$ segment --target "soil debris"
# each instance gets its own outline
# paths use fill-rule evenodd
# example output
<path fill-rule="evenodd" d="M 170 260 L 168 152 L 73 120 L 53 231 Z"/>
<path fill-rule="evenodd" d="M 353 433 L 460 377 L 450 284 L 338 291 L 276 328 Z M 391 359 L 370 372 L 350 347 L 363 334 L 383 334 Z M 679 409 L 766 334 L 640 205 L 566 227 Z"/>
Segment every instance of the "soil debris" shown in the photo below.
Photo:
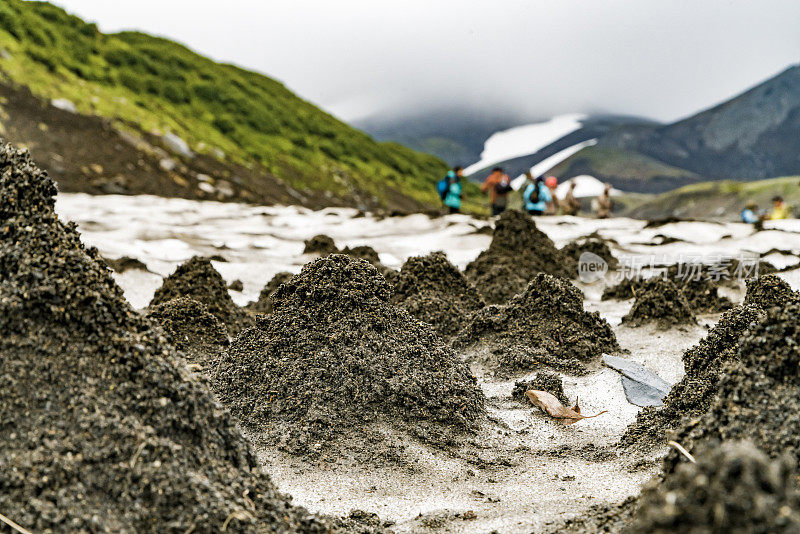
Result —
<path fill-rule="evenodd" d="M 800 531 L 800 490 L 798 490 L 796 460 L 785 457 L 772 460 L 750 442 L 710 443 L 696 451 L 696 463 L 683 462 L 663 480 L 654 480 L 646 486 L 641 495 L 629 527 L 623 530 L 627 534 L 663 534 L 679 532 L 772 533 L 792 533 Z"/>
<path fill-rule="evenodd" d="M 140 270 L 150 272 L 146 264 L 139 260 L 128 256 L 123 256 L 119 258 L 114 259 L 103 257 L 104 262 L 114 271 L 118 273 L 123 273 L 129 270 Z"/>
<path fill-rule="evenodd" d="M 305 246 L 303 253 L 306 254 L 314 254 L 327 255 L 338 252 L 338 249 L 333 239 L 329 236 L 323 234 L 319 234 L 303 242 Z"/>
<path fill-rule="evenodd" d="M 300 273 L 281 285 L 273 295 L 273 313 L 258 318 L 256 327 L 244 331 L 233 343 L 221 363 L 214 387 L 219 397 L 246 427 L 265 434 L 273 443 L 295 454 L 313 455 L 329 446 L 364 447 L 364 453 L 379 454 L 379 445 L 365 442 L 366 426 L 383 421 L 423 439 L 442 444 L 472 431 L 483 416 L 485 398 L 467 366 L 443 343 L 430 326 L 421 323 L 391 303 L 392 289 L 375 267 L 364 261 L 341 255 L 331 255 L 307 264 Z"/>
<path fill-rule="evenodd" d="M 294 275 L 289 272 L 283 271 L 276 273 L 273 277 L 265 286 L 262 290 L 257 300 L 249 303 L 246 307 L 247 309 L 257 313 L 267 314 L 272 312 L 273 306 L 271 297 L 281 284 L 289 280 Z"/>
<path fill-rule="evenodd" d="M 232 291 L 236 291 L 239 292 L 243 291 L 244 287 L 242 280 L 236 279 L 229 284 L 227 288 Z"/>
<path fill-rule="evenodd" d="M 524 380 L 515 382 L 514 388 L 512 392 L 512 398 L 517 401 L 525 405 L 529 405 L 529 401 L 525 393 L 530 390 L 535 390 L 548 392 L 557 398 L 562 404 L 567 405 L 571 403 L 565 394 L 561 377 L 557 374 L 545 371 L 539 371 L 532 380 L 526 381 Z"/>
<path fill-rule="evenodd" d="M 622 319 L 623 324 L 631 326 L 639 326 L 650 323 L 655 323 L 660 328 L 667 329 L 675 326 L 693 323 L 695 322 L 694 315 L 685 296 L 671 280 L 660 277 L 654 277 L 645 280 L 642 289 L 638 292 L 632 308 Z"/>
<path fill-rule="evenodd" d="M 744 304 L 749 304 L 758 306 L 764 309 L 768 309 L 774 307 L 782 307 L 791 303 L 800 302 L 800 294 L 792 290 L 788 283 L 776 275 L 771 274 L 747 281 L 747 290 L 744 299 Z"/>
<path fill-rule="evenodd" d="M 583 307 L 583 293 L 568 281 L 540 272 L 533 279 L 522 294 L 516 296 L 506 305 L 493 305 L 476 312 L 465 327 L 454 340 L 453 345 L 457 349 L 473 351 L 472 357 L 498 373 L 503 375 L 547 367 L 570 373 L 582 374 L 599 361 L 603 352 L 609 353 L 620 351 L 615 335 L 608 323 L 595 312 L 586 312 Z"/>
<path fill-rule="evenodd" d="M 347 246 L 343 249 L 339 249 L 331 237 L 323 234 L 314 236 L 310 239 L 305 241 L 304 253 L 311 254 L 316 254 L 320 256 L 326 256 L 330 254 L 342 254 L 350 256 L 354 258 L 366 260 L 373 265 L 383 274 L 394 273 L 394 271 L 381 263 L 377 251 L 370 246 L 362 245 L 352 247 Z"/>
<path fill-rule="evenodd" d="M 300 508 L 293 507 L 275 488 L 227 411 L 222 410 L 212 394 L 185 369 L 185 364 L 159 328 L 131 308 L 95 249 L 84 249 L 75 225 L 61 223 L 54 211 L 55 184 L 32 163 L 27 153 L 6 145 L 0 148 L 0 408 L 0 467 L 0 510 L 26 529 L 36 532 L 61 531 L 150 532 L 154 530 L 216 532 L 226 529 L 235 532 L 328 532 L 331 526 Z"/>
<path fill-rule="evenodd" d="M 230 333 L 234 334 L 251 325 L 252 321 L 246 312 L 234 303 L 229 294 L 225 282 L 221 276 L 214 268 L 208 258 L 195 256 L 178 267 L 174 273 L 164 279 L 161 287 L 157 289 L 150 303 L 150 307 L 181 297 L 189 297 L 205 305 L 211 314 L 228 327 Z"/>
<path fill-rule="evenodd" d="M 492 241 L 489 247 L 467 266 L 465 274 L 474 284 L 488 304 L 504 304 L 515 295 L 524 291 L 529 281 L 538 273 L 545 273 L 570 278 L 574 277 L 577 273 L 575 261 L 558 250 L 548 236 L 537 228 L 531 217 L 516 210 L 510 210 L 503 213 L 497 220 Z"/>
<path fill-rule="evenodd" d="M 649 446 L 664 444 L 669 433 L 678 427 L 684 418 L 698 417 L 708 410 L 717 393 L 722 368 L 726 363 L 738 360 L 739 340 L 742 334 L 764 316 L 764 312 L 759 308 L 751 305 L 742 305 L 725 313 L 699 344 L 684 353 L 683 360 L 685 371 L 684 377 L 672 387 L 660 408 L 651 407 L 642 409 L 638 414 L 635 422 L 631 424 L 621 438 L 621 443 L 626 446 L 637 444 Z"/>
<path fill-rule="evenodd" d="M 733 303 L 726 297 L 719 294 L 719 289 L 724 281 L 723 277 L 715 278 L 703 273 L 702 269 L 708 267 L 697 264 L 684 264 L 669 265 L 660 276 L 670 279 L 684 295 L 692 311 L 698 314 L 721 313 L 733 307 Z M 602 295 L 602 300 L 625 300 L 634 298 L 644 291 L 647 279 L 641 278 L 627 278 L 613 286 L 606 287 Z"/>
<path fill-rule="evenodd" d="M 189 362 L 200 365 L 205 372 L 209 371 L 210 366 L 218 361 L 221 353 L 229 344 L 228 334 L 224 325 L 213 315 L 209 311 L 205 305 L 186 296 L 150 307 L 147 312 L 147 317 L 151 320 L 160 325 L 169 336 L 172 343 L 179 351 L 183 352 Z"/>
<path fill-rule="evenodd" d="M 739 341 L 738 359 L 725 365 L 719 379 L 718 392 L 706 413 L 694 420 L 685 421 L 677 431 L 675 439 L 691 452 L 701 444 L 717 441 L 749 439 L 773 458 L 785 453 L 800 457 L 800 394 L 800 303 L 789 303 L 784 308 L 772 307 L 766 311 L 766 316 L 749 328 Z M 671 452 L 667 459 L 667 472 L 679 461 Z"/>
<path fill-rule="evenodd" d="M 565 256 L 573 259 L 577 263 L 583 253 L 587 252 L 592 253 L 603 259 L 607 263 L 609 271 L 614 271 L 619 267 L 619 263 L 617 259 L 613 254 L 607 242 L 596 234 L 595 235 L 577 239 L 569 243 L 560 250 Z"/>
<path fill-rule="evenodd" d="M 393 303 L 407 310 L 413 317 L 432 325 L 439 335 L 446 339 L 451 339 L 462 328 L 470 314 L 484 307 L 484 303 L 474 287 L 456 267 L 449 262 L 444 252 L 435 252 L 425 256 L 410 257 L 403 265 L 394 282 L 394 292 Z"/>

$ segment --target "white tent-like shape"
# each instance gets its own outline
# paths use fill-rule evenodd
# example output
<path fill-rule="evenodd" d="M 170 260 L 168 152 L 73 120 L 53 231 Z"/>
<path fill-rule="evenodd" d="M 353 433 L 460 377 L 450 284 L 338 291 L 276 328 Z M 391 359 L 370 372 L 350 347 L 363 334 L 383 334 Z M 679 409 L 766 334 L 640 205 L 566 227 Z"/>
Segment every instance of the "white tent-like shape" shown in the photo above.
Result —
<path fill-rule="evenodd" d="M 595 177 L 588 175 L 580 175 L 574 177 L 559 184 L 556 189 L 556 196 L 560 198 L 564 198 L 569 190 L 570 184 L 574 182 L 576 185 L 573 193 L 576 198 L 598 197 L 603 191 L 605 184 Z M 619 190 L 612 188 L 611 195 L 616 196 L 623 193 Z"/>

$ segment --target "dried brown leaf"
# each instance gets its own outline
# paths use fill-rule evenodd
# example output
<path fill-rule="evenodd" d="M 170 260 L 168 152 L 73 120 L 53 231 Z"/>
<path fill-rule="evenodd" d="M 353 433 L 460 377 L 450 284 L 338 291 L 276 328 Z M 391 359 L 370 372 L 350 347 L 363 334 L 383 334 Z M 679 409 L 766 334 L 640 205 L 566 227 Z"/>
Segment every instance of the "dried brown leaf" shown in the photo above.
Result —
<path fill-rule="evenodd" d="M 608 411 L 605 410 L 591 416 L 585 416 L 580 413 L 580 408 L 577 401 L 573 409 L 565 406 L 554 396 L 548 392 L 536 390 L 528 390 L 526 395 L 532 403 L 548 415 L 567 424 L 573 424 L 583 419 L 596 417 Z"/>

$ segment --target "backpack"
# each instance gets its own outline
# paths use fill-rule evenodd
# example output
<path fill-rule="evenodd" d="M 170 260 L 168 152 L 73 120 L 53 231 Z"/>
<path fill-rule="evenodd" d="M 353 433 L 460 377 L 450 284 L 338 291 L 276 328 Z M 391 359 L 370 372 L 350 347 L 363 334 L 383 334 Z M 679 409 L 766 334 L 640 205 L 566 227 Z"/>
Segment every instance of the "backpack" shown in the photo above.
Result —
<path fill-rule="evenodd" d="M 537 181 L 534 185 L 533 191 L 531 192 L 529 200 L 531 203 L 536 204 L 540 202 L 540 185 Z"/>
<path fill-rule="evenodd" d="M 510 183 L 506 178 L 495 185 L 495 192 L 499 195 L 505 195 L 511 192 L 513 189 Z"/>
<path fill-rule="evenodd" d="M 450 180 L 449 176 L 445 176 L 445 177 L 438 181 L 436 185 L 437 187 L 437 191 L 441 199 L 444 200 L 447 195 L 449 191 L 450 185 Z"/>

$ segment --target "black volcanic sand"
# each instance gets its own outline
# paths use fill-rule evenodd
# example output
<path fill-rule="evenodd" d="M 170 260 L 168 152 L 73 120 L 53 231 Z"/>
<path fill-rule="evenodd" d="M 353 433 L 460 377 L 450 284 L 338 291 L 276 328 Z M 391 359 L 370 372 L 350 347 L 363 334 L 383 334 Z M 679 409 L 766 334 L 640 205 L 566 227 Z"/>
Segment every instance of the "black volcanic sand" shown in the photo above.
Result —
<path fill-rule="evenodd" d="M 691 463 L 682 457 L 678 466 L 671 472 L 648 482 L 640 495 L 617 505 L 595 507 L 583 515 L 565 522 L 552 532 L 591 534 L 607 533 L 618 534 L 727 533 L 749 534 L 793 533 L 800 532 L 800 494 L 796 461 L 785 456 L 772 460 L 749 441 L 730 441 L 725 443 L 713 442 L 694 451 L 697 463 Z"/>
<path fill-rule="evenodd" d="M 0 393 L 0 511 L 33 532 L 219 532 L 225 529 L 236 532 L 329 532 L 329 527 L 302 509 L 292 507 L 261 470 L 255 456 L 227 412 L 222 410 L 210 392 L 182 368 L 186 365 L 152 322 L 132 310 L 96 250 L 83 248 L 75 225 L 61 223 L 54 212 L 54 181 L 32 164 L 28 154 L 7 146 L 0 148 Z"/>
<path fill-rule="evenodd" d="M 327 235 L 321 234 L 312 237 L 308 240 L 304 241 L 304 246 L 305 245 L 303 253 L 327 255 L 338 252 L 338 249 L 333 239 Z"/>
<path fill-rule="evenodd" d="M 581 374 L 588 372 L 588 367 L 596 363 L 604 352 L 608 353 L 620 350 L 611 327 L 597 312 L 587 313 L 583 307 L 583 293 L 567 280 L 541 273 L 536 275 L 522 294 L 515 296 L 506 306 L 491 305 L 474 314 L 469 322 L 454 340 L 453 347 L 462 350 L 472 350 L 485 365 L 502 375 L 535 369 L 546 366 L 566 372 Z"/>
<path fill-rule="evenodd" d="M 126 256 L 114 259 L 103 257 L 104 262 L 114 271 L 119 273 L 123 273 L 129 270 L 141 270 L 149 272 L 149 270 L 143 262 L 137 259 Z"/>
<path fill-rule="evenodd" d="M 351 247 L 347 246 L 343 249 L 339 249 L 331 237 L 323 234 L 319 234 L 304 242 L 305 244 L 304 253 L 326 256 L 330 254 L 342 254 L 350 256 L 354 258 L 366 260 L 377 268 L 384 275 L 393 274 L 396 272 L 381 263 L 377 251 L 369 246 L 363 245 Z"/>
<path fill-rule="evenodd" d="M 683 418 L 700 416 L 708 410 L 717 392 L 721 370 L 724 364 L 738 360 L 739 338 L 747 329 L 758 321 L 764 314 L 760 307 L 750 305 L 743 305 L 724 313 L 718 322 L 701 342 L 684 353 L 683 358 L 685 376 L 673 386 L 660 408 L 650 407 L 644 408 L 638 413 L 636 421 L 630 425 L 620 440 L 623 445 L 643 444 L 649 446 L 667 443 L 667 432 L 676 429 Z"/>
<path fill-rule="evenodd" d="M 800 371 L 800 304 L 793 302 L 783 308 L 773 307 L 768 310 L 766 317 L 746 332 L 739 342 L 738 361 L 726 365 L 721 373 L 717 396 L 706 413 L 702 417 L 684 424 L 676 433 L 676 440 L 691 451 L 703 444 L 716 440 L 749 439 L 773 458 L 786 453 L 800 459 Z M 666 461 L 668 472 L 679 460 L 670 453 Z"/>
<path fill-rule="evenodd" d="M 529 407 L 530 402 L 526 394 L 527 391 L 532 390 L 544 391 L 553 395 L 565 405 L 569 405 L 570 401 L 565 394 L 561 377 L 557 374 L 545 371 L 539 371 L 532 380 L 526 381 L 516 381 L 512 393 L 512 398 L 517 401 Z"/>
<path fill-rule="evenodd" d="M 515 210 L 510 210 L 503 213 L 497 220 L 492 241 L 489 247 L 467 266 L 465 274 L 474 284 L 487 303 L 492 304 L 504 304 L 517 294 L 524 291 L 529 281 L 538 273 L 543 273 L 570 278 L 577 274 L 576 261 L 560 252 L 547 235 L 538 229 L 530 216 Z"/>
<path fill-rule="evenodd" d="M 189 297 L 205 305 L 211 314 L 228 327 L 229 331 L 234 334 L 251 325 L 252 321 L 249 315 L 241 308 L 235 304 L 231 298 L 226 285 L 222 277 L 214 268 L 208 258 L 196 256 L 180 265 L 173 274 L 164 279 L 161 287 L 157 289 L 150 303 L 150 307 L 181 297 Z"/>
<path fill-rule="evenodd" d="M 644 281 L 643 287 L 638 291 L 632 308 L 622 319 L 622 323 L 629 326 L 639 326 L 647 324 L 655 324 L 660 328 L 666 329 L 680 325 L 691 324 L 695 322 L 694 315 L 684 295 L 671 280 L 655 277 Z"/>
<path fill-rule="evenodd" d="M 247 309 L 257 313 L 267 314 L 272 312 L 273 305 L 271 297 L 281 284 L 287 281 L 294 275 L 289 272 L 283 271 L 276 273 L 273 277 L 265 286 L 262 290 L 257 300 L 249 303 L 246 307 Z"/>
<path fill-rule="evenodd" d="M 450 263 L 443 252 L 435 252 L 425 256 L 410 257 L 403 265 L 394 282 L 394 292 L 393 303 L 405 309 L 413 316 L 422 321 L 432 325 L 439 335 L 446 339 L 452 338 L 462 328 L 470 314 L 484 307 L 484 303 L 474 287 L 457 268 Z"/>
<path fill-rule="evenodd" d="M 654 480 L 646 486 L 638 500 L 637 508 L 628 527 L 623 530 L 627 534 L 662 534 L 682 532 L 733 533 L 800 533 L 800 494 L 796 461 L 785 457 L 772 460 L 750 442 L 709 443 L 695 452 L 697 463 L 693 464 L 685 460 L 663 480 Z"/>
<path fill-rule="evenodd" d="M 699 314 L 720 313 L 732 308 L 734 304 L 726 297 L 719 294 L 719 289 L 724 282 L 723 279 L 715 280 L 704 274 L 698 278 L 694 276 L 686 276 L 690 271 L 686 264 L 672 265 L 667 268 L 667 277 L 681 290 L 693 312 Z M 646 280 L 641 278 L 624 279 L 616 285 L 605 288 L 601 298 L 605 300 L 625 300 L 633 298 L 642 293 L 646 284 Z"/>
<path fill-rule="evenodd" d="M 796 302 L 800 301 L 800 295 L 796 292 L 792 290 L 788 283 L 776 275 L 769 274 L 753 280 L 748 280 L 746 294 L 744 300 L 744 304 L 756 305 L 764 309 L 768 309 L 774 307 L 782 307 L 790 303 Z"/>
<path fill-rule="evenodd" d="M 391 304 L 392 289 L 372 264 L 342 255 L 332 255 L 307 264 L 299 274 L 281 285 L 273 296 L 273 314 L 259 316 L 256 327 L 247 330 L 234 340 L 220 367 L 214 387 L 219 397 L 248 429 L 263 432 L 269 441 L 295 454 L 311 455 L 331 444 L 332 448 L 347 448 L 356 453 L 380 455 L 380 447 L 366 438 L 367 426 L 380 421 L 440 445 L 474 430 L 484 414 L 485 398 L 466 365 L 438 338 L 433 329 Z"/>
<path fill-rule="evenodd" d="M 586 237 L 577 239 L 569 243 L 561 249 L 562 254 L 573 259 L 577 262 L 582 254 L 586 252 L 592 253 L 603 259 L 608 264 L 609 272 L 618 269 L 619 263 L 605 240 L 597 236 L 588 236 Z"/>
<path fill-rule="evenodd" d="M 228 334 L 226 328 L 215 316 L 211 314 L 206 306 L 196 300 L 186 297 L 183 297 L 150 307 L 147 312 L 147 317 L 152 321 L 160 325 L 169 336 L 172 343 L 179 351 L 183 352 L 189 362 L 199 364 L 206 373 L 213 364 L 217 362 L 221 353 L 229 344 Z"/>

